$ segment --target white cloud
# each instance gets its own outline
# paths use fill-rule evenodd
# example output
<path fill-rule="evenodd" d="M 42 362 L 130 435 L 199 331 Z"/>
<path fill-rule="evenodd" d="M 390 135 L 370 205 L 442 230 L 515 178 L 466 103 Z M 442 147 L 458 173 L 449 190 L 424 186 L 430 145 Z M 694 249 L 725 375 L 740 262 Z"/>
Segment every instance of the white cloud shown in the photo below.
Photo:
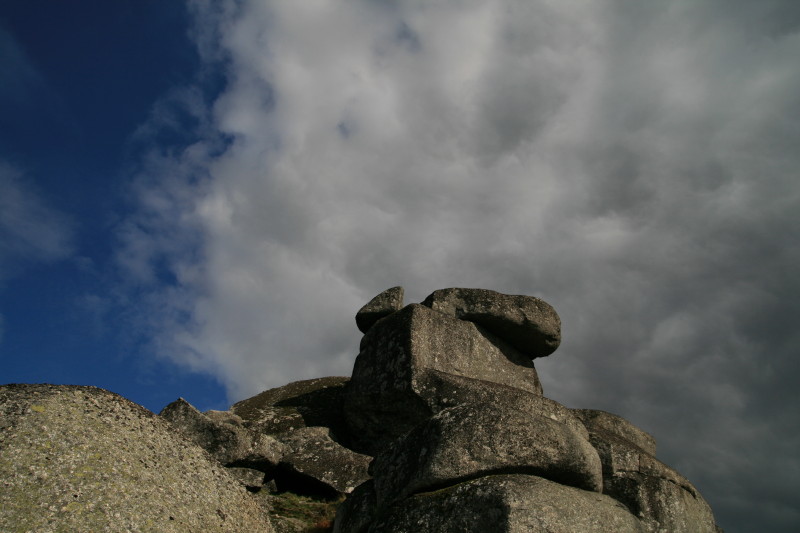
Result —
<path fill-rule="evenodd" d="M 439 287 L 472 286 L 543 296 L 562 314 L 565 338 L 561 350 L 539 365 L 547 394 L 568 404 L 617 410 L 657 434 L 673 458 L 685 452 L 684 465 L 711 486 L 720 478 L 753 497 L 735 471 L 708 472 L 705 457 L 685 450 L 698 436 L 725 453 L 754 441 L 730 425 L 780 418 L 782 406 L 799 398 L 785 376 L 798 374 L 791 352 L 798 286 L 788 265 L 797 264 L 798 189 L 795 183 L 800 100 L 798 20 L 788 2 L 741 3 L 741 16 L 726 3 L 677 1 L 632 6 L 624 2 L 363 2 L 246 2 L 224 5 L 194 2 L 205 57 L 224 60 L 229 83 L 207 110 L 200 141 L 182 154 L 151 161 L 140 195 L 144 214 L 127 227 L 124 261 L 133 277 L 151 284 L 163 313 L 156 315 L 166 351 L 178 360 L 221 377 L 235 400 L 293 379 L 350 372 L 359 339 L 351 315 L 377 291 L 402 283 L 413 302 Z M 172 272 L 171 288 L 164 298 L 157 268 Z M 768 391 L 779 389 L 786 395 L 779 402 Z M 759 463 L 773 474 L 779 466 Z"/>

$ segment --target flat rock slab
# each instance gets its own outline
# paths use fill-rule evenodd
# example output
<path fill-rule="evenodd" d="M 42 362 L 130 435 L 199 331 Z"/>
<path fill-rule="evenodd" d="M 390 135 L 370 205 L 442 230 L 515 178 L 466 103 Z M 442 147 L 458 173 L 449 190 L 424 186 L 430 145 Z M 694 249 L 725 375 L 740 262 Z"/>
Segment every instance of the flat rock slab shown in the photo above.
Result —
<path fill-rule="evenodd" d="M 594 448 L 581 433 L 549 417 L 533 414 L 526 404 L 509 398 L 504 404 L 468 404 L 444 410 L 391 444 L 388 450 L 376 457 L 371 469 L 375 482 L 378 506 L 383 507 L 391 502 L 417 492 L 433 490 L 457 484 L 465 480 L 498 473 L 521 473 L 543 477 L 559 483 L 597 492 L 601 492 L 603 480 L 600 460 Z"/>
<path fill-rule="evenodd" d="M 386 290 L 377 295 L 360 309 L 355 316 L 358 329 L 364 334 L 379 320 L 403 308 L 404 291 L 402 287 L 398 286 Z"/>
<path fill-rule="evenodd" d="M 372 454 L 432 415 L 446 402 L 443 395 L 452 393 L 430 385 L 435 376 L 453 376 L 458 379 L 500 385 L 515 390 L 541 395 L 542 389 L 533 362 L 513 348 L 471 322 L 460 320 L 417 304 L 412 304 L 376 323 L 362 339 L 360 352 L 345 394 L 345 414 L 353 438 L 366 453 Z"/>
<path fill-rule="evenodd" d="M 561 326 L 560 319 L 553 307 L 543 300 L 535 297 L 522 295 L 509 295 L 485 289 L 450 288 L 435 291 L 424 300 L 422 304 L 436 311 L 481 325 L 493 334 L 507 342 L 522 353 L 532 358 L 547 356 L 554 352 L 559 346 L 561 338 Z"/>
<path fill-rule="evenodd" d="M 483 533 L 491 532 L 522 533 L 586 532 L 601 533 L 645 533 L 643 525 L 618 502 L 604 495 L 558 484 L 539 477 L 522 475 L 498 475 L 480 478 L 438 491 L 418 494 L 399 502 L 372 524 L 368 531 L 372 533 Z"/>
<path fill-rule="evenodd" d="M 0 491 L 0 531 L 58 531 L 263 532 L 273 532 L 268 517 L 242 486 L 201 448 L 178 434 L 168 423 L 144 408 L 108 391 L 93 387 L 42 385 L 0 385 L 0 477 L 3 485 Z"/>

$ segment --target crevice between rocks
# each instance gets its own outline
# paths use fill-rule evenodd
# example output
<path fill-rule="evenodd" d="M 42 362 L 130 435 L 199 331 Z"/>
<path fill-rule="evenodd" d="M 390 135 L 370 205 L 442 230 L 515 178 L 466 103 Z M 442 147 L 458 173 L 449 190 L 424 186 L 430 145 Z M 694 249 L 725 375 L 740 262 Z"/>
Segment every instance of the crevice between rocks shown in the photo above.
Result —
<path fill-rule="evenodd" d="M 477 472 L 473 474 L 452 479 L 441 483 L 426 485 L 411 492 L 409 496 L 419 495 L 441 491 L 461 484 L 467 482 L 482 478 L 503 475 L 525 475 L 538 477 L 543 479 L 589 492 L 595 492 L 587 489 L 576 482 L 576 476 L 567 474 L 561 475 L 553 475 L 553 473 L 539 468 L 531 467 L 507 467 L 503 468 L 489 469 Z"/>

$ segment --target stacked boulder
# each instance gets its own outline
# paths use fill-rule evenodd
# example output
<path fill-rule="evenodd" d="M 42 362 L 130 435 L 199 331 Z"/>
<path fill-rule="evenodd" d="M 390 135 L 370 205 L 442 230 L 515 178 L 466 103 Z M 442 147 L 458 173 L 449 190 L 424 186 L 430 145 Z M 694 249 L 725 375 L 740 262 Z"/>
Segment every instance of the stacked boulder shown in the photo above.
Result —
<path fill-rule="evenodd" d="M 402 305 L 402 288 L 394 287 L 375 297 L 357 314 L 356 321 L 364 335 L 352 375 L 344 394 L 344 413 L 354 449 L 374 457 L 370 469 L 372 478 L 358 487 L 338 510 L 335 531 L 342 533 L 415 532 L 540 532 L 565 531 L 652 532 L 717 532 L 711 508 L 688 480 L 656 459 L 654 438 L 621 418 L 601 411 L 569 409 L 543 396 L 533 359 L 551 354 L 560 344 L 560 320 L 552 306 L 537 298 L 477 289 L 447 289 L 434 292 L 420 304 Z"/>

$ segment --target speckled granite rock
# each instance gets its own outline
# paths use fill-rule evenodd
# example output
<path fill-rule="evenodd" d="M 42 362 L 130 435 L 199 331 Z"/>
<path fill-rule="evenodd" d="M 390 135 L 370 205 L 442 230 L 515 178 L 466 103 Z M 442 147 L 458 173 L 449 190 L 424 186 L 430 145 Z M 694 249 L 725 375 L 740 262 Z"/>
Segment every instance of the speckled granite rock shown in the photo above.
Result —
<path fill-rule="evenodd" d="M 607 496 L 555 483 L 539 477 L 522 475 L 498 475 L 483 477 L 436 491 L 417 494 L 398 503 L 366 530 L 370 533 L 484 533 L 490 532 L 523 533 L 585 532 L 600 533 L 644 533 L 642 526 L 620 503 Z"/>
<path fill-rule="evenodd" d="M 384 316 L 366 330 L 345 396 L 344 409 L 354 446 L 376 456 L 369 469 L 374 478 L 357 487 L 337 512 L 335 533 L 431 532 L 522 532 L 719 533 L 709 506 L 688 480 L 655 458 L 655 438 L 618 415 L 587 409 L 570 409 L 545 398 L 531 359 L 551 354 L 560 343 L 560 320 L 553 307 L 537 298 L 477 289 L 452 288 L 434 292 L 420 305 L 412 304 Z"/>
<path fill-rule="evenodd" d="M 345 415 L 357 450 L 372 454 L 432 415 L 444 405 L 443 389 L 438 386 L 439 376 L 453 376 L 462 381 L 472 380 L 474 384 L 495 384 L 530 393 L 541 394 L 542 390 L 535 367 L 530 359 L 473 323 L 455 318 L 418 304 L 411 304 L 376 323 L 363 337 L 351 379 L 345 390 Z M 458 395 L 458 384 L 451 380 L 449 395 Z"/>
<path fill-rule="evenodd" d="M 184 399 L 180 398 L 164 408 L 159 414 L 185 436 L 210 453 L 224 465 L 255 468 L 267 474 L 274 469 L 283 454 L 283 446 L 270 436 L 251 431 L 239 424 L 221 421 L 222 417 L 215 415 L 216 420 L 199 411 Z"/>
<path fill-rule="evenodd" d="M 359 485 L 369 479 L 368 468 L 371 457 L 357 453 L 342 446 L 331 438 L 329 429 L 322 427 L 306 427 L 282 434 L 276 437 L 284 447 L 285 452 L 280 461 L 279 468 L 284 476 L 289 473 L 309 478 L 326 486 L 338 496 L 350 493 Z"/>
<path fill-rule="evenodd" d="M 448 288 L 433 292 L 421 303 L 436 311 L 479 324 L 523 353 L 533 358 L 547 356 L 554 352 L 561 343 L 561 325 L 560 318 L 553 307 L 543 300 L 532 296 L 503 294 L 492 290 L 464 288 Z"/>
<path fill-rule="evenodd" d="M 94 387 L 42 385 L 4 385 L 0 390 L 0 532 L 93 531 L 212 532 L 273 532 L 266 514 L 250 497 L 244 488 L 201 448 L 177 434 L 170 425 L 146 409 L 110 392 Z"/>
<path fill-rule="evenodd" d="M 347 433 L 342 409 L 344 387 L 350 378 L 345 377 L 326 377 L 293 382 L 280 387 L 267 390 L 233 405 L 229 411 L 232 415 L 241 419 L 244 426 L 258 432 L 268 434 L 277 434 L 305 427 L 322 426 L 330 428 L 334 435 L 343 437 Z M 214 414 L 219 418 L 221 414 Z"/>
<path fill-rule="evenodd" d="M 717 530 L 711 508 L 696 488 L 683 476 L 635 444 L 615 433 L 594 425 L 590 430 L 590 440 L 599 453 L 603 470 L 603 491 L 627 506 L 631 512 L 641 520 L 648 532 L 657 533 L 715 533 Z"/>
<path fill-rule="evenodd" d="M 500 472 L 532 474 L 589 491 L 602 492 L 602 473 L 600 460 L 596 451 L 585 437 L 558 421 L 520 409 L 512 401 L 501 404 L 467 404 L 444 410 L 393 443 L 387 450 L 376 457 L 371 469 L 375 482 L 378 506 L 382 507 L 391 501 L 416 493 L 453 485 L 462 481 Z"/>
<path fill-rule="evenodd" d="M 377 295 L 360 309 L 355 316 L 358 329 L 362 332 L 365 333 L 379 320 L 399 310 L 403 307 L 404 290 L 400 285 L 386 290 Z"/>

